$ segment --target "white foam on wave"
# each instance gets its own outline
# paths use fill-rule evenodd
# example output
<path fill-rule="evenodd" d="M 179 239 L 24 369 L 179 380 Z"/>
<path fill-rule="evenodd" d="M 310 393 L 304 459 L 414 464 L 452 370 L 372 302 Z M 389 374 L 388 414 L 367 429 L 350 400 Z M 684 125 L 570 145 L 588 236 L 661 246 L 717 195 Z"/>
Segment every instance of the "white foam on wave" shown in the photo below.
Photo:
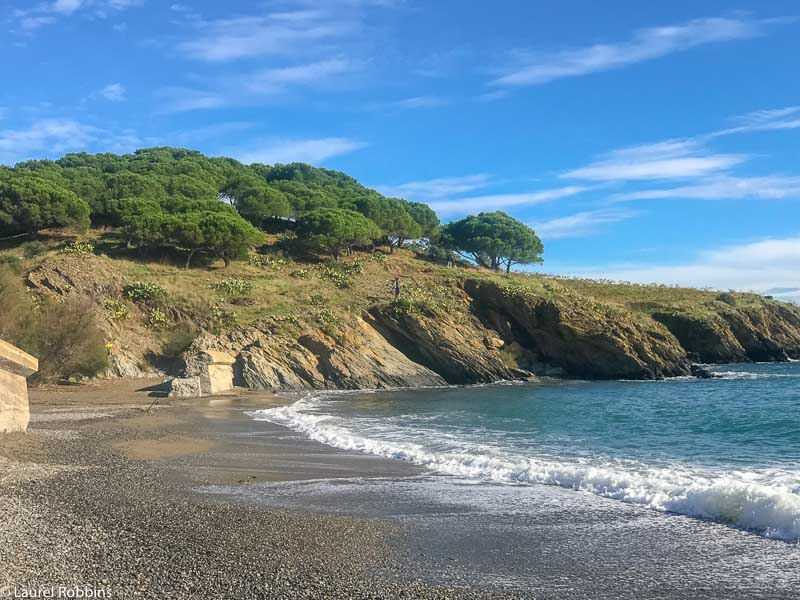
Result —
<path fill-rule="evenodd" d="M 793 378 L 800 377 L 800 374 L 792 373 L 768 373 L 745 371 L 713 371 L 714 377 L 718 379 L 741 380 L 771 379 L 778 378 Z"/>
<path fill-rule="evenodd" d="M 251 417 L 285 426 L 321 443 L 338 448 L 407 461 L 439 473 L 478 480 L 522 484 L 546 484 L 592 493 L 608 498 L 649 507 L 656 510 L 712 520 L 756 532 L 764 536 L 786 540 L 800 540 L 800 474 L 777 470 L 715 472 L 683 465 L 671 467 L 647 465 L 633 461 L 585 459 L 562 460 L 521 455 L 505 449 L 455 441 L 451 436 L 437 437 L 435 432 L 427 430 L 416 438 L 403 428 L 388 426 L 382 430 L 371 429 L 367 435 L 355 430 L 351 421 L 320 412 L 322 396 L 310 395 L 290 405 L 248 413 Z"/>

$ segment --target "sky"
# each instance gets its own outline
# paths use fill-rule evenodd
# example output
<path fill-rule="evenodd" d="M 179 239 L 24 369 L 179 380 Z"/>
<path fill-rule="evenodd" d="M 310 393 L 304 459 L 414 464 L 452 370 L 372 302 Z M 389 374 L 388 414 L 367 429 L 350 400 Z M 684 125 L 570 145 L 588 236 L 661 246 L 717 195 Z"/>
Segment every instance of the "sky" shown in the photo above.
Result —
<path fill-rule="evenodd" d="M 641 2 L 637 0 L 481 1 L 363 0 L 189 1 L 147 0 L 0 0 L 3 85 L 0 89 L 0 165 L 33 158 L 55 158 L 67 152 L 124 152 L 155 145 L 186 147 L 247 162 L 304 162 L 344 171 L 385 194 L 429 203 L 445 221 L 482 211 L 502 210 L 532 226 L 545 242 L 545 262 L 535 270 L 566 275 L 766 292 L 783 299 L 800 299 L 800 4 L 787 0 Z"/>

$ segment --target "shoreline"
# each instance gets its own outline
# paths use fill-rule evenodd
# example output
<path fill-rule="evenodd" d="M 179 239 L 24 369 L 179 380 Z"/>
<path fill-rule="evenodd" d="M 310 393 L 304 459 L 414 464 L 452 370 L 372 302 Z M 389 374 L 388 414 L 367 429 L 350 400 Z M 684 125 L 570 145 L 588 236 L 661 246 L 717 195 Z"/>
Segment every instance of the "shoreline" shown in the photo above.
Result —
<path fill-rule="evenodd" d="M 252 392 L 192 401 L 162 399 L 151 410 L 146 381 L 122 381 L 75 387 L 31 390 L 31 433 L 0 439 L 0 521 L 12 524 L 0 533 L 0 586 L 108 585 L 117 597 L 221 597 L 352 598 L 368 597 L 451 598 L 635 598 L 650 595 L 665 597 L 791 598 L 800 587 L 800 575 L 795 574 L 800 548 L 725 527 L 549 486 L 501 486 L 441 477 L 406 462 L 331 448 L 276 424 L 250 419 L 244 411 L 292 403 L 294 396 Z"/>
<path fill-rule="evenodd" d="M 280 427 L 252 427 L 242 410 L 279 404 L 286 401 L 268 393 L 203 399 L 195 403 L 163 401 L 146 414 L 152 400 L 143 389 L 148 382 L 127 382 L 80 387 L 31 390 L 32 423 L 28 434 L 14 434 L 0 439 L 0 522 L 9 524 L 0 529 L 0 589 L 41 590 L 63 586 L 110 590 L 112 597 L 356 598 L 361 597 L 460 598 L 509 597 L 486 590 L 451 589 L 423 584 L 395 558 L 403 538 L 391 524 L 373 519 L 269 509 L 224 502 L 197 491 L 201 486 L 341 477 L 408 476 L 414 469 L 372 457 L 356 457 L 294 438 Z"/>

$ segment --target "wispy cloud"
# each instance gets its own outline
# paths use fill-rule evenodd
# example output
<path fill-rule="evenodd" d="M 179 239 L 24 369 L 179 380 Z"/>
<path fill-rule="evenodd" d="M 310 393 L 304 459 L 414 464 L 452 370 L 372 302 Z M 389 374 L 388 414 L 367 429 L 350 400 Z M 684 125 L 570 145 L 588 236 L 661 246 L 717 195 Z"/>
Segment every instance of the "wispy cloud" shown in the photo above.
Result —
<path fill-rule="evenodd" d="M 159 111 L 163 113 L 213 109 L 230 106 L 239 106 L 259 103 L 266 99 L 281 97 L 299 89 L 331 89 L 342 76 L 358 70 L 360 66 L 354 61 L 343 58 L 333 58 L 325 60 L 279 67 L 264 68 L 231 75 L 226 75 L 209 81 L 209 87 L 205 89 L 186 87 L 170 87 L 159 90 L 156 95 L 161 101 Z"/>
<path fill-rule="evenodd" d="M 343 36 L 354 31 L 357 25 L 352 19 L 338 18 L 330 12 L 314 9 L 285 12 L 275 12 L 262 16 L 251 16 L 202 22 L 198 36 L 179 44 L 178 49 L 189 58 L 210 62 L 226 62 L 241 59 L 268 56 L 285 56 L 307 51 L 308 47 Z"/>
<path fill-rule="evenodd" d="M 698 139 L 682 139 L 630 147 L 613 151 L 603 156 L 598 160 L 584 167 L 563 173 L 561 178 L 597 181 L 624 181 L 693 178 L 717 173 L 731 168 L 745 161 L 748 157 L 738 154 L 716 154 L 709 152 Z"/>
<path fill-rule="evenodd" d="M 517 193 L 486 195 L 431 202 L 430 206 L 438 213 L 445 215 L 464 214 L 482 211 L 492 211 L 506 208 L 522 206 L 530 206 L 576 195 L 593 189 L 586 186 L 567 186 L 558 188 L 522 193 Z"/>
<path fill-rule="evenodd" d="M 229 100 L 222 92 L 193 89 L 186 87 L 169 87 L 159 90 L 156 95 L 158 101 L 157 112 L 161 113 L 186 112 L 198 110 L 215 109 L 225 106 Z"/>
<path fill-rule="evenodd" d="M 360 141 L 347 138 L 335 137 L 314 139 L 265 139 L 260 144 L 252 145 L 246 149 L 231 152 L 230 155 L 247 164 L 256 163 L 272 164 L 277 163 L 302 162 L 317 164 L 334 157 L 350 153 L 368 145 Z"/>
<path fill-rule="evenodd" d="M 375 105 L 375 108 L 384 108 L 398 110 L 414 110 L 438 108 L 450 104 L 450 100 L 441 96 L 427 95 L 425 96 L 418 96 L 406 98 L 399 100 Z"/>
<path fill-rule="evenodd" d="M 570 215 L 536 223 L 531 225 L 541 238 L 547 240 L 580 237 L 585 237 L 599 232 L 604 226 L 624 221 L 634 217 L 639 213 L 633 211 L 615 208 L 608 208 L 581 212 Z"/>
<path fill-rule="evenodd" d="M 105 18 L 112 14 L 143 4 L 144 0 L 55 0 L 51 2 L 43 2 L 35 5 L 31 8 L 14 11 L 13 15 L 18 22 L 21 31 L 25 33 L 31 33 L 44 26 L 56 23 L 59 18 L 64 18 L 79 14 L 84 14 L 97 18 Z"/>
<path fill-rule="evenodd" d="M 12 165 L 25 160 L 57 157 L 66 152 L 88 150 L 96 148 L 111 152 L 128 152 L 144 145 L 150 140 L 142 140 L 135 131 L 128 129 L 101 128 L 72 119 L 44 118 L 32 122 L 28 127 L 22 128 L 0 130 L 0 164 Z"/>
<path fill-rule="evenodd" d="M 783 108 L 755 111 L 734 119 L 735 126 L 712 133 L 709 137 L 713 137 L 760 131 L 771 131 L 800 128 L 800 106 L 791 106 Z"/>
<path fill-rule="evenodd" d="M 470 192 L 487 187 L 491 181 L 491 176 L 487 174 L 476 174 L 459 177 L 443 178 L 410 182 L 397 185 L 379 185 L 375 188 L 386 196 L 397 197 L 426 202 L 436 199 L 446 198 Z"/>
<path fill-rule="evenodd" d="M 797 267 L 800 262 L 800 237 L 779 239 L 765 239 L 753 242 L 719 248 L 701 253 L 695 260 L 686 263 L 669 265 L 608 265 L 577 269 L 563 269 L 564 273 L 580 276 L 609 278 L 614 280 L 647 283 L 655 282 L 697 287 L 710 287 L 718 289 L 754 290 L 764 292 L 777 288 L 787 290 L 800 289 L 800 271 Z M 785 293 L 787 299 L 792 295 Z"/>
<path fill-rule="evenodd" d="M 121 83 L 113 83 L 105 86 L 99 91 L 99 95 L 111 102 L 120 102 L 126 100 L 126 89 Z"/>
<path fill-rule="evenodd" d="M 333 78 L 356 70 L 358 66 L 354 61 L 343 58 L 333 58 L 320 61 L 282 67 L 263 69 L 235 78 L 245 92 L 254 95 L 272 95 L 285 92 L 290 86 L 308 85 L 319 86 Z"/>
<path fill-rule="evenodd" d="M 629 40 L 619 42 L 599 44 L 557 52 L 532 55 L 528 53 L 520 54 L 515 64 L 490 83 L 496 87 L 515 87 L 539 85 L 563 78 L 582 76 L 597 72 L 612 70 L 655 59 L 710 43 L 749 39 L 764 34 L 768 26 L 782 20 L 754 20 L 746 18 L 717 18 L 696 19 L 679 25 L 638 29 Z"/>
<path fill-rule="evenodd" d="M 619 200 L 693 199 L 701 200 L 756 199 L 768 200 L 773 199 L 800 199 L 800 177 L 790 176 L 739 177 L 727 175 L 721 175 L 703 179 L 695 184 L 662 189 L 647 189 L 619 194 L 614 197 Z"/>

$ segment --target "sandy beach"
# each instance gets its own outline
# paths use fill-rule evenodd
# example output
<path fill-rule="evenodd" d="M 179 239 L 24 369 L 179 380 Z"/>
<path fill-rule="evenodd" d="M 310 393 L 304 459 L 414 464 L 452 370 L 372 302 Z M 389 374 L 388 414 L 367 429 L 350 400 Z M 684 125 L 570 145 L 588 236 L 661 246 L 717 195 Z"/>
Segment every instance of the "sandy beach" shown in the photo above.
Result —
<path fill-rule="evenodd" d="M 284 440 L 273 444 L 253 443 L 247 434 L 250 422 L 241 411 L 283 401 L 268 394 L 211 399 L 189 405 L 162 399 L 146 413 L 154 399 L 141 389 L 156 382 L 119 382 L 88 387 L 38 389 L 31 392 L 32 423 L 28 434 L 6 436 L 0 444 L 0 522 L 0 586 L 6 594 L 70 587 L 110 592 L 110 597 L 177 598 L 289 598 L 488 597 L 489 593 L 421 584 L 396 561 L 393 548 L 402 544 L 402 532 L 380 520 L 274 510 L 227 502 L 195 491 L 199 486 L 313 478 L 409 475 L 415 468 L 367 457 L 362 460 L 343 459 L 340 453 Z"/>
<path fill-rule="evenodd" d="M 547 486 L 507 486 L 491 489 L 453 478 L 439 477 L 407 463 L 327 448 L 281 427 L 249 418 L 245 412 L 288 402 L 292 398 L 252 392 L 187 402 L 152 396 L 155 382 L 117 381 L 74 387 L 38 388 L 31 392 L 32 423 L 28 434 L 6 436 L 0 443 L 0 589 L 20 594 L 62 586 L 108 592 L 108 597 L 177 598 L 638 598 L 791 598 L 800 587 L 800 547 L 725 527 Z"/>

